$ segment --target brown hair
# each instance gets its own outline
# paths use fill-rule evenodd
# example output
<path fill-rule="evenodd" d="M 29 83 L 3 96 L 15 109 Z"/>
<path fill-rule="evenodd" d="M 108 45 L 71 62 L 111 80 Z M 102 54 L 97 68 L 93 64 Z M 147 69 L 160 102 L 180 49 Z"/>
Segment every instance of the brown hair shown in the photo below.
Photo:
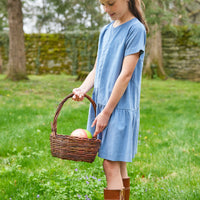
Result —
<path fill-rule="evenodd" d="M 145 18 L 142 8 L 141 4 L 141 0 L 129 0 L 128 4 L 130 12 L 144 25 L 147 32 L 148 34 L 149 30 L 146 20 L 145 19 Z M 143 1 L 142 4 L 144 5 Z"/>

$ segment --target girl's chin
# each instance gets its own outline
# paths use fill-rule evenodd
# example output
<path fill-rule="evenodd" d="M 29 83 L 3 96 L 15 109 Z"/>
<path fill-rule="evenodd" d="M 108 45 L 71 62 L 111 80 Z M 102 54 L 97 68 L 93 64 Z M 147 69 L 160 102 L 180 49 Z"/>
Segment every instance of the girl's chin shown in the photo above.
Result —
<path fill-rule="evenodd" d="M 116 20 L 116 15 L 114 14 L 110 15 L 109 15 L 112 20 Z"/>

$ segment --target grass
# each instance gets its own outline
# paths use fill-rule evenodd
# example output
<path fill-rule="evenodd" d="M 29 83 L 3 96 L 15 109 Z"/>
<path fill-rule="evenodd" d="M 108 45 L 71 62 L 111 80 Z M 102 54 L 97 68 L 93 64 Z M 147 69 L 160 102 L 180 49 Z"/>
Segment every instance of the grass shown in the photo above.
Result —
<path fill-rule="evenodd" d="M 71 200 L 82 199 L 103 200 L 103 189 L 106 185 L 106 182 L 102 166 L 102 160 L 97 157 L 94 163 L 75 162 L 53 158 L 50 152 L 50 147 L 49 136 L 51 132 L 51 124 L 58 104 L 67 94 L 71 93 L 72 89 L 80 85 L 80 82 L 75 81 L 75 77 L 63 75 L 29 76 L 30 81 L 12 82 L 4 79 L 5 75 L 0 75 L 0 172 L 0 199 L 5 200 L 31 199 L 57 200 L 64 199 Z M 151 199 L 178 199 L 182 200 L 200 199 L 200 100 L 199 83 L 169 80 L 165 81 L 157 80 L 149 80 L 143 79 L 141 97 L 141 118 L 140 133 L 138 145 L 138 152 L 133 162 L 128 164 L 129 175 L 131 178 L 131 200 L 136 199 L 146 200 Z M 65 104 L 58 118 L 58 133 L 63 134 L 69 134 L 73 129 L 86 127 L 89 101 L 79 102 L 80 103 L 69 100 Z"/>

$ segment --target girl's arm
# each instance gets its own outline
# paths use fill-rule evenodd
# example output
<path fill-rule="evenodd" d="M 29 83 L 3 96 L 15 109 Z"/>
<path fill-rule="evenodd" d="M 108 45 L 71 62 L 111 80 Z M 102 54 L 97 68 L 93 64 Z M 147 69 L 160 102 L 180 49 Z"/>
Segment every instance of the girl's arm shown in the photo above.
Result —
<path fill-rule="evenodd" d="M 78 101 L 82 101 L 84 97 L 84 93 L 85 94 L 94 86 L 94 82 L 96 70 L 96 64 L 97 60 L 96 59 L 95 64 L 92 70 L 88 75 L 84 81 L 79 88 L 74 88 L 73 90 L 74 96 L 72 98 L 73 100 Z"/>
<path fill-rule="evenodd" d="M 139 59 L 139 53 L 135 53 L 137 54 L 132 54 L 125 57 L 123 62 L 122 69 L 122 70 L 118 78 L 117 79 L 112 91 L 111 95 L 105 107 L 101 113 L 96 117 L 92 125 L 92 126 L 96 125 L 94 136 L 98 135 L 101 131 L 102 132 L 107 125 L 110 117 L 114 109 L 118 103 L 120 99 L 123 95 L 126 89 L 134 71 L 136 65 Z"/>

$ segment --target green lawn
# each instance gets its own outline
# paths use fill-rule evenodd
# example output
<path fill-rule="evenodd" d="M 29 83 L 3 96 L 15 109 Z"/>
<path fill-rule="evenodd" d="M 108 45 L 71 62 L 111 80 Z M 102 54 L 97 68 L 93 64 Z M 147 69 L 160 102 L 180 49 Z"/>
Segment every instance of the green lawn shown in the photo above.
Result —
<path fill-rule="evenodd" d="M 76 77 L 61 75 L 29 76 L 30 80 L 17 83 L 6 80 L 4 75 L 0 75 L 0 195 L 0 199 L 13 200 L 23 199 L 28 200 L 36 199 L 61 200 L 65 199 L 70 200 L 82 199 L 103 200 L 103 189 L 106 185 L 105 177 L 103 171 L 101 159 L 97 157 L 94 163 L 77 162 L 58 159 L 51 156 L 50 147 L 49 136 L 51 132 L 51 125 L 57 106 L 62 99 L 71 92 L 73 88 L 79 86 L 80 82 L 75 81 Z M 200 198 L 200 83 L 186 81 L 179 81 L 169 80 L 165 81 L 157 80 L 149 80 L 143 79 L 141 97 L 141 119 L 138 152 L 133 162 L 128 164 L 129 175 L 131 178 L 131 200 L 140 199 L 144 200 L 153 199 L 171 199 L 186 199 L 191 200 Z M 70 134 L 75 128 L 86 128 L 89 101 L 79 102 L 75 102 L 70 99 L 65 104 L 58 118 L 58 134 Z"/>

